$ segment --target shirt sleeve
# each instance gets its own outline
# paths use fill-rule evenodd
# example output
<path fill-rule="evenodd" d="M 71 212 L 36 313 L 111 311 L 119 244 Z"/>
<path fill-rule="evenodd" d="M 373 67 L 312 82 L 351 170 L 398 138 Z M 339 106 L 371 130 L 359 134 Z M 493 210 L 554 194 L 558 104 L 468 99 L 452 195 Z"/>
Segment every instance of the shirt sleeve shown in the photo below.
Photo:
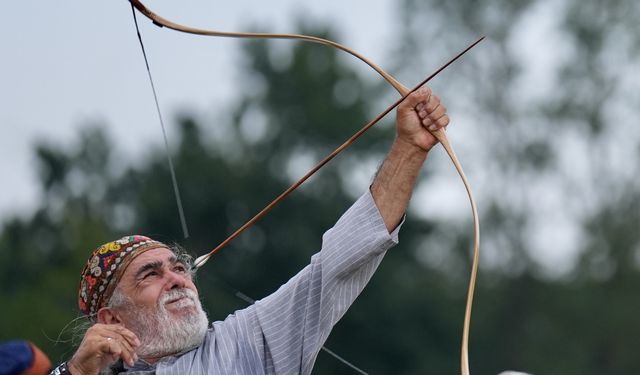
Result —
<path fill-rule="evenodd" d="M 257 343 L 257 350 L 261 355 L 266 373 L 275 374 L 297 373 L 304 374 L 310 373 L 318 353 L 334 325 L 344 314 L 371 278 L 387 250 L 398 242 L 399 225 L 393 232 L 389 233 L 369 191 L 366 191 L 323 237 L 321 251 L 311 257 L 310 264 L 271 295 L 257 302 L 247 309 L 237 312 L 236 317 L 253 327 L 253 341 Z"/>

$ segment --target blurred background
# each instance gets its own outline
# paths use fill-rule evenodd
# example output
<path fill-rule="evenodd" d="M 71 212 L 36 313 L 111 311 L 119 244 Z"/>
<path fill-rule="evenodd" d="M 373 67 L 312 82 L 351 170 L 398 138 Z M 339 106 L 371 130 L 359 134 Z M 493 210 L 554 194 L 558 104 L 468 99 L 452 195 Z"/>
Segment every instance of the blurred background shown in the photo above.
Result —
<path fill-rule="evenodd" d="M 319 160 L 397 98 L 395 91 L 360 61 L 326 47 L 291 41 L 242 41 L 188 36 L 161 29 L 138 17 L 167 125 L 169 142 L 191 237 L 183 238 L 160 129 L 127 1 L 45 3 L 28 0 L 4 5 L 0 20 L 3 54 L 0 72 L 0 143 L 4 156 L 0 161 L 5 177 L 0 205 L 0 341 L 18 338 L 34 341 L 56 364 L 73 354 L 71 321 L 78 316 L 76 298 L 80 270 L 94 246 L 130 233 L 147 234 L 161 241 L 181 243 L 197 255 L 208 252 Z M 220 4 L 210 1 L 175 2 L 155 0 L 146 4 L 161 15 L 188 25 L 222 29 L 306 33 L 339 41 L 372 58 L 410 88 L 481 34 L 488 38 L 430 84 L 447 106 L 453 121 L 448 133 L 474 189 L 481 215 L 481 260 L 471 332 L 470 359 L 473 374 L 495 374 L 510 368 L 537 374 L 639 374 L 637 354 L 640 306 L 635 287 L 640 283 L 640 131 L 639 2 L 632 0 L 607 1 L 383 0 L 364 3 L 285 1 L 263 4 L 248 1 Z M 463 187 L 444 152 L 436 148 L 425 167 L 397 247 L 390 251 L 368 287 L 330 335 L 327 346 L 371 374 L 450 374 L 458 372 L 464 302 L 470 267 L 472 229 L 470 211 Z M 394 135 L 392 114 L 199 271 L 198 284 L 211 319 L 219 319 L 247 305 L 237 294 L 263 298 L 296 273 L 319 248 L 321 235 L 366 188 Z M 352 369 L 321 352 L 313 374 L 354 374 Z"/>

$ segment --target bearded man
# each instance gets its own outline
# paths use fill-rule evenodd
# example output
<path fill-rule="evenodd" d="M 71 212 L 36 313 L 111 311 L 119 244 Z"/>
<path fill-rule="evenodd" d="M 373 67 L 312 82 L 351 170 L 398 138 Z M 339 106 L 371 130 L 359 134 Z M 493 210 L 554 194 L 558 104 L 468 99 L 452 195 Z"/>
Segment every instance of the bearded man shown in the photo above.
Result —
<path fill-rule="evenodd" d="M 71 359 L 54 370 L 52 374 L 94 375 L 101 373 L 155 374 L 310 374 L 317 355 L 335 323 L 341 318 L 369 280 L 388 249 L 397 243 L 398 232 L 419 172 L 430 149 L 438 143 L 430 132 L 447 126 L 449 121 L 444 104 L 425 87 L 408 96 L 398 107 L 396 119 L 396 137 L 371 186 L 323 237 L 322 250 L 312 257 L 309 265 L 271 295 L 252 305 L 210 325 L 199 300 L 197 289 L 193 282 L 190 260 L 183 253 L 144 236 L 129 236 L 102 246 L 94 251 L 83 271 L 79 297 L 79 309 L 96 323 L 87 331 L 79 347 Z"/>

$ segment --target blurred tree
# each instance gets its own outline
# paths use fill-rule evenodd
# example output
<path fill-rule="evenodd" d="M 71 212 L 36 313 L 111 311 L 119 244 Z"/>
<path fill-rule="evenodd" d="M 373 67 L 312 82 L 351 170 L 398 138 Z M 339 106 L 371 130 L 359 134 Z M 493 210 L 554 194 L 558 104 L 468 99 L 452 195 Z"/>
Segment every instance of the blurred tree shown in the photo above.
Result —
<path fill-rule="evenodd" d="M 480 202 L 483 253 L 471 346 L 472 373 L 494 374 L 508 367 L 536 373 L 626 374 L 640 371 L 631 342 L 640 332 L 632 317 L 640 312 L 632 287 L 640 281 L 639 182 L 640 130 L 637 126 L 640 83 L 631 72 L 637 70 L 640 34 L 635 24 L 640 12 L 637 1 L 478 1 L 458 0 L 446 2 L 405 0 L 401 11 L 402 43 L 396 54 L 401 76 L 411 76 L 443 59 L 475 36 L 486 33 L 489 40 L 458 67 L 459 74 L 447 74 L 433 84 L 449 104 L 453 120 L 450 136 L 468 170 Z M 462 240 L 469 229 L 436 219 L 436 233 L 455 230 L 440 243 L 445 259 L 430 255 L 434 250 L 425 250 L 426 266 L 436 272 L 449 264 L 464 264 L 450 270 L 467 273 L 468 243 Z M 460 274 L 447 278 L 462 293 L 464 278 Z M 462 225 L 469 220 L 464 211 L 455 220 Z M 455 183 L 453 177 L 442 177 L 448 187 Z M 443 192 L 427 188 L 426 196 Z M 438 219 L 437 213 L 427 217 Z"/>
<path fill-rule="evenodd" d="M 160 145 L 144 144 L 148 154 L 134 167 L 125 167 L 116 143 L 109 140 L 101 127 L 87 128 L 75 145 L 57 146 L 45 142 L 37 147 L 44 202 L 33 217 L 7 222 L 0 236 L 1 251 L 0 265 L 6 288 L 2 290 L 3 297 L 13 297 L 1 336 L 33 338 L 48 352 L 54 361 L 66 359 L 72 351 L 71 344 L 37 340 L 42 333 L 55 337 L 62 327 L 76 316 L 77 276 L 91 248 L 119 236 L 131 233 L 143 233 L 167 242 L 179 241 L 198 254 L 203 253 L 231 233 L 323 157 L 368 121 L 369 104 L 377 98 L 336 51 L 319 46 L 299 44 L 280 52 L 291 57 L 285 61 L 276 59 L 270 51 L 271 42 L 246 42 L 247 95 L 241 98 L 225 120 L 208 125 L 198 124 L 195 115 L 182 115 L 178 120 L 179 138 L 173 155 L 192 237 L 182 242 L 164 150 Z M 391 121 L 387 121 L 351 147 L 351 152 L 341 156 L 207 265 L 200 273 L 199 281 L 206 307 L 212 319 L 221 319 L 246 303 L 233 294 L 238 290 L 255 298 L 266 296 L 302 268 L 319 248 L 322 234 L 366 187 L 393 136 Z M 345 366 L 332 359 L 319 367 L 319 372 L 351 372 Z M 378 320 L 401 326 L 402 317 L 389 319 L 384 309 L 377 307 Z M 347 327 L 339 337 L 341 343 L 361 343 Z M 304 33 L 331 37 L 327 28 L 302 29 Z M 26 320 L 40 322 L 28 329 L 10 322 Z M 359 330 L 366 324 L 354 319 L 344 325 Z M 405 225 L 428 229 L 428 224 L 409 222 Z M 395 333 L 390 329 L 384 336 L 391 336 Z"/>
<path fill-rule="evenodd" d="M 86 127 L 80 134 L 77 145 L 65 149 L 44 141 L 36 147 L 43 197 L 41 205 L 31 217 L 10 219 L 3 224 L 0 240 L 0 275 L 2 281 L 0 289 L 3 314 L 0 339 L 25 338 L 36 342 L 53 360 L 69 354 L 70 345 L 53 346 L 53 340 L 57 340 L 58 332 L 77 315 L 75 290 L 79 282 L 79 272 L 86 259 L 86 251 L 96 246 L 96 240 L 113 235 L 103 200 L 110 180 L 114 179 L 109 167 L 111 157 L 109 141 L 99 125 Z"/>
<path fill-rule="evenodd" d="M 552 1 L 456 0 L 445 2 L 405 0 L 400 8 L 402 44 L 393 52 L 399 77 L 409 85 L 481 33 L 490 38 L 431 84 L 448 105 L 454 123 L 449 132 L 478 196 L 482 216 L 483 254 L 470 346 L 472 373 L 495 374 L 510 367 L 540 374 L 625 374 L 639 372 L 633 339 L 640 333 L 633 319 L 640 310 L 634 295 L 640 261 L 640 201 L 637 176 L 640 146 L 638 81 L 633 74 L 640 44 L 635 24 L 640 10 L 635 1 Z M 57 362 L 71 355 L 70 343 L 52 344 L 41 333 L 54 337 L 76 314 L 77 276 L 91 248 L 123 234 L 143 233 L 167 242 L 179 241 L 196 254 L 205 253 L 262 208 L 317 161 L 370 119 L 378 104 L 396 93 L 382 82 L 365 83 L 343 56 L 325 47 L 260 41 L 244 43 L 243 95 L 224 117 L 205 121 L 197 114 L 183 114 L 177 119 L 179 138 L 171 147 L 192 238 L 182 240 L 163 147 L 145 143 L 146 155 L 132 168 L 99 125 L 85 128 L 75 143 L 60 146 L 45 142 L 37 146 L 43 201 L 33 215 L 4 221 L 0 234 L 0 297 L 4 303 L 0 339 L 21 337 L 33 340 Z M 330 336 L 327 346 L 371 373 L 437 374 L 458 372 L 460 336 L 471 246 L 469 212 L 457 178 L 439 152 L 432 153 L 426 182 L 414 199 L 397 248 L 390 252 L 368 287 Z M 365 188 L 393 136 L 392 120 L 385 120 L 199 271 L 199 283 L 210 318 L 218 320 L 246 304 L 234 294 L 239 291 L 254 298 L 263 298 L 303 267 L 320 245 L 321 235 Z M 314 374 L 353 374 L 352 370 L 321 352 Z M 333 38 L 326 26 L 305 27 L 301 32 Z M 443 194 L 465 203 L 443 202 Z"/>

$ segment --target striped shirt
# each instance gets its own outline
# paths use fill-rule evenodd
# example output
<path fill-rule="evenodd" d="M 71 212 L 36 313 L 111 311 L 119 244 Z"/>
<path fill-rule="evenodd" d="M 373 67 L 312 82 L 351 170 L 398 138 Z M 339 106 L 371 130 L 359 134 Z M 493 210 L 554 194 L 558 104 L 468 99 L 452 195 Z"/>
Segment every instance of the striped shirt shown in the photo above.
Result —
<path fill-rule="evenodd" d="M 213 374 L 265 375 L 270 374 L 310 374 L 319 351 L 333 327 L 367 284 L 388 249 L 397 243 L 399 227 L 389 234 L 368 190 L 323 236 L 321 251 L 311 257 L 310 264 L 272 294 L 247 308 L 237 311 L 222 321 L 214 322 L 208 331 L 204 341 L 199 347 L 178 356 L 167 357 L 153 365 L 138 360 L 135 366 L 126 370 L 126 374 L 156 374 L 160 375 Z"/>

